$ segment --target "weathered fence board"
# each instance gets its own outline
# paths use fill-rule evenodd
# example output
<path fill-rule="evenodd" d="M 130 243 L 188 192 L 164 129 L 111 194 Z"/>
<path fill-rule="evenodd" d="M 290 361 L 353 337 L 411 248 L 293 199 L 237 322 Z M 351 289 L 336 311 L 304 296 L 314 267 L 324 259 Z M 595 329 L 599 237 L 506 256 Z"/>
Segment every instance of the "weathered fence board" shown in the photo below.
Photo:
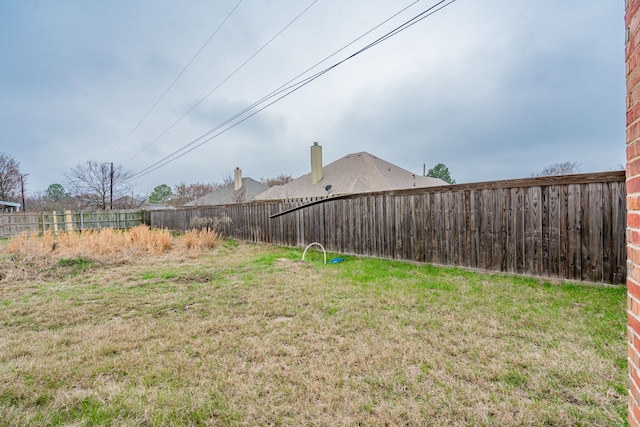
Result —
<path fill-rule="evenodd" d="M 144 212 L 139 210 L 111 210 L 107 211 L 79 211 L 49 212 L 32 212 L 0 213 L 0 237 L 10 237 L 24 232 L 33 233 L 41 233 L 47 230 L 54 232 L 63 231 L 73 231 L 104 228 L 125 229 L 142 224 L 144 220 Z"/>
<path fill-rule="evenodd" d="M 321 243 L 328 251 L 423 262 L 546 277 L 609 283 L 624 283 L 626 275 L 625 229 L 626 225 L 625 186 L 624 172 L 601 173 L 500 181 L 334 197 L 309 203 L 276 201 L 169 211 L 152 211 L 147 213 L 149 223 L 154 227 L 184 230 L 194 227 L 191 220 L 197 216 L 230 217 L 230 224 L 222 230 L 226 235 L 239 239 L 302 247 L 314 241 Z"/>

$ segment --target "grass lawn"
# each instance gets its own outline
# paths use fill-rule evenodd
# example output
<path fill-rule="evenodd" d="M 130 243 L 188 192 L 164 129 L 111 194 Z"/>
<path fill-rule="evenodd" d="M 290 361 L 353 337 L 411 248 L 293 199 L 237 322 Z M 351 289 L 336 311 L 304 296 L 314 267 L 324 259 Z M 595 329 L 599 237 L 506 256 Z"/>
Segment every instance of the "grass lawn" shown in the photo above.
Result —
<path fill-rule="evenodd" d="M 143 256 L 78 256 L 57 259 L 10 255 L 5 244 L 0 251 L 0 425 L 25 426 L 304 425 L 594 425 L 625 425 L 627 400 L 626 288 L 550 283 L 535 279 L 482 274 L 455 269 L 346 256 L 343 263 L 323 265 L 320 252 L 307 253 L 306 261 L 300 261 L 302 250 L 223 241 L 217 248 L 193 253 L 173 251 Z"/>

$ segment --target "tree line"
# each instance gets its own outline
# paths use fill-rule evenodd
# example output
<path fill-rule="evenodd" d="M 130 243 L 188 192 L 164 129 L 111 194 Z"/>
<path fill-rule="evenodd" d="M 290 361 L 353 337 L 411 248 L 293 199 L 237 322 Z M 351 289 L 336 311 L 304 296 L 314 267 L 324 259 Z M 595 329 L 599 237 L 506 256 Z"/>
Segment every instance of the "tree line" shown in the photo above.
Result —
<path fill-rule="evenodd" d="M 222 177 L 222 182 L 200 183 L 180 183 L 172 187 L 164 183 L 157 186 L 148 194 L 134 194 L 130 182 L 133 172 L 113 163 L 90 161 L 77 165 L 65 172 L 63 182 L 50 184 L 44 191 L 31 192 L 25 196 L 25 186 L 29 174 L 22 173 L 19 161 L 4 153 L 0 153 L 0 201 L 20 203 L 26 211 L 135 209 L 151 205 L 157 205 L 178 207 L 200 198 L 222 186 L 233 184 L 233 176 L 229 173 Z M 576 162 L 552 163 L 531 176 L 564 175 L 580 172 L 580 164 Z M 456 183 L 446 165 L 440 162 L 423 175 L 441 179 L 450 184 Z M 291 175 L 281 174 L 274 177 L 260 179 L 268 186 L 282 185 L 292 180 Z"/>
<path fill-rule="evenodd" d="M 149 205 L 161 205 L 178 207 L 204 196 L 222 186 L 234 182 L 230 173 L 222 177 L 222 182 L 200 183 L 180 183 L 172 187 L 166 184 L 159 184 L 150 194 L 135 194 L 130 182 L 134 172 L 112 163 L 89 161 L 77 165 L 64 172 L 64 179 L 60 182 L 52 183 L 44 191 L 25 192 L 28 174 L 22 173 L 19 161 L 4 153 L 0 153 L 0 201 L 17 203 L 21 203 L 24 209 L 30 211 L 88 210 L 123 209 L 137 209 Z M 262 182 L 270 186 L 283 184 L 292 180 L 290 175 L 281 174 L 275 177 L 261 179 Z"/>

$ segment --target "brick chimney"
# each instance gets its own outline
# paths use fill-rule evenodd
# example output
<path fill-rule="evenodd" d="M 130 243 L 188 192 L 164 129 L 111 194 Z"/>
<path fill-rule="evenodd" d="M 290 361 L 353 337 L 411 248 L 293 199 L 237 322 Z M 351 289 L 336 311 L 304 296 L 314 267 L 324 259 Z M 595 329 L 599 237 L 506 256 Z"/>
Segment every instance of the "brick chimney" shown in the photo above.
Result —
<path fill-rule="evenodd" d="M 242 173 L 241 168 L 237 167 L 234 171 L 234 176 L 235 188 L 234 186 L 235 191 L 241 190 L 242 186 Z"/>
<path fill-rule="evenodd" d="M 323 177 L 322 170 L 322 147 L 317 143 L 319 142 L 314 142 L 313 146 L 311 146 L 311 176 L 312 184 L 316 184 L 321 181 Z"/>

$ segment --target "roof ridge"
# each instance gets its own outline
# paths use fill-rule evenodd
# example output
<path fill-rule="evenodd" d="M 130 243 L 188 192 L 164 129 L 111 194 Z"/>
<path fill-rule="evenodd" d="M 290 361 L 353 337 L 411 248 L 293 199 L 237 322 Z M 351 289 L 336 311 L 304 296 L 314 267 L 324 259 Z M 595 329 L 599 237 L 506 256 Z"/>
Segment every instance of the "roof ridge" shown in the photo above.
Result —
<path fill-rule="evenodd" d="M 374 160 L 374 159 L 378 160 L 382 160 L 368 153 L 364 152 L 368 155 L 364 158 L 366 158 L 366 160 L 372 167 L 371 169 L 375 171 L 375 172 L 385 185 L 387 187 L 389 187 L 389 184 L 386 178 Z"/>

